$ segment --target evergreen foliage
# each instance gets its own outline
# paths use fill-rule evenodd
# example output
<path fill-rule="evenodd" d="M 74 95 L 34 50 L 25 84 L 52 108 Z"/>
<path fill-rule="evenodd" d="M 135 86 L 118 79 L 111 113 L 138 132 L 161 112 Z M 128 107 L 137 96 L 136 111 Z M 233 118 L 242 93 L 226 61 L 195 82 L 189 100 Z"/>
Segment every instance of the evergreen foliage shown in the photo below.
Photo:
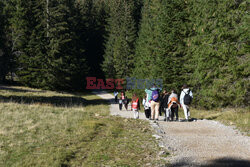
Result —
<path fill-rule="evenodd" d="M 189 4 L 190 8 L 190 17 L 192 33 L 188 39 L 188 56 L 190 60 L 192 75 L 190 75 L 189 83 L 193 86 L 197 97 L 198 97 L 196 101 L 197 105 L 209 108 L 214 107 L 238 106 L 247 105 L 249 97 L 249 48 L 247 45 L 249 41 L 249 19 L 247 15 L 247 8 L 248 4 L 247 1 L 232 1 L 228 0 L 224 1 L 220 0 L 208 1 L 198 1 L 194 0 Z"/>
<path fill-rule="evenodd" d="M 187 34 L 187 27 L 185 22 L 187 15 L 185 9 L 186 5 L 183 5 L 183 1 L 175 0 L 177 1 L 162 1 L 158 0 L 154 1 L 149 1 L 145 1 L 145 2 L 142 14 L 142 20 L 139 35 L 137 42 L 136 49 L 136 63 L 134 73 L 134 77 L 151 78 L 162 79 L 164 82 L 164 87 L 168 89 L 178 89 L 183 82 L 183 77 L 182 75 L 183 71 L 182 64 L 184 59 L 185 51 L 186 51 L 185 46 L 184 40 Z"/>
<path fill-rule="evenodd" d="M 30 58 L 35 56 L 32 53 L 33 48 L 26 48 L 29 44 L 30 38 L 32 34 L 32 30 L 34 25 L 30 22 L 34 22 L 34 17 L 32 10 L 33 1 L 10 0 L 8 3 L 7 8 L 10 14 L 10 17 L 8 18 L 9 26 L 10 32 L 9 30 L 9 35 L 11 39 L 11 41 L 10 46 L 12 54 L 16 57 L 15 58 L 17 64 L 16 68 L 16 72 L 19 76 L 21 82 L 27 81 L 25 82 L 30 84 L 27 85 L 31 85 L 32 81 L 34 77 L 33 72 L 29 73 L 28 69 L 33 67 L 29 65 L 33 63 Z M 39 65 L 37 68 L 39 69 Z"/>
<path fill-rule="evenodd" d="M 109 0 L 105 1 L 87 0 L 82 1 L 74 0 L 44 0 L 40 1 L 36 0 L 25 1 L 21 0 L 0 1 L 0 83 L 4 80 L 7 74 L 13 72 L 17 75 L 21 83 L 29 86 L 50 89 L 78 90 L 85 87 L 85 77 L 90 76 L 119 78 L 134 77 L 138 79 L 162 79 L 164 88 L 168 90 L 175 89 L 180 92 L 182 84 L 187 83 L 194 92 L 194 104 L 198 107 L 212 108 L 217 107 L 244 107 L 249 106 L 250 93 L 249 76 L 250 69 L 249 42 L 249 19 L 248 10 L 249 2 L 245 0 L 211 0 L 207 1 L 197 0 L 153 0 Z M 141 89 L 138 93 L 144 93 Z"/>
<path fill-rule="evenodd" d="M 107 29 L 108 34 L 105 46 L 105 52 L 104 56 L 103 69 L 107 77 L 120 78 L 128 76 L 132 73 L 132 71 L 134 64 L 134 44 L 136 37 L 136 33 L 135 10 L 135 2 L 132 0 L 123 0 L 119 1 L 109 1 L 109 16 L 107 20 L 107 26 L 106 31 Z"/>
<path fill-rule="evenodd" d="M 81 87 L 81 82 L 85 77 L 88 70 L 86 65 L 84 52 L 84 48 L 79 48 L 78 44 L 79 40 L 77 34 L 71 29 L 76 29 L 76 22 L 74 22 L 74 17 L 77 16 L 74 12 L 74 10 L 76 11 L 73 1 L 66 1 L 68 0 L 57 2 L 59 1 L 50 0 L 49 9 L 49 15 L 48 38 L 48 49 L 47 54 L 49 62 L 48 63 L 48 84 L 49 88 L 57 88 L 62 89 L 66 88 L 69 89 L 72 87 Z"/>
<path fill-rule="evenodd" d="M 6 21 L 4 14 L 4 4 L 1 0 L 0 2 L 0 83 L 3 82 L 4 82 L 6 74 L 7 74 L 8 70 L 9 59 L 8 55 L 6 51 L 6 37 L 5 33 Z"/>
<path fill-rule="evenodd" d="M 106 21 L 108 14 L 106 13 L 107 7 L 107 6 L 104 1 L 100 1 L 86 0 L 81 2 L 81 12 L 80 14 L 82 17 L 80 24 L 82 24 L 83 28 L 78 30 L 81 32 L 83 36 L 82 39 L 86 39 L 84 40 L 80 40 L 84 43 L 80 46 L 85 46 L 85 54 L 87 58 L 87 61 L 89 69 L 88 75 L 91 76 L 95 76 L 99 78 L 103 78 L 104 76 L 101 66 L 101 65 L 103 61 L 104 47 L 104 43 L 105 39 L 104 36 L 106 33 L 105 27 L 106 25 Z"/>

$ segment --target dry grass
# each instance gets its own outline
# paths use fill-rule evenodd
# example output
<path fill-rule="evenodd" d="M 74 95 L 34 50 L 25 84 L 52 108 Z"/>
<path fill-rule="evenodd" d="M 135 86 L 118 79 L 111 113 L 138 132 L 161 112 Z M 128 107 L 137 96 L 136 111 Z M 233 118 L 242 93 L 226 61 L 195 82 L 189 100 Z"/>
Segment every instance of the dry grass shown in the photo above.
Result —
<path fill-rule="evenodd" d="M 199 110 L 191 108 L 191 117 L 199 119 L 201 119 L 216 120 L 226 125 L 233 126 L 234 126 L 242 132 L 247 135 L 250 136 L 250 110 L 246 108 L 247 109 L 230 109 L 232 108 L 217 110 L 209 110 L 211 111 L 205 110 Z M 183 110 L 180 110 L 180 116 L 183 117 L 184 117 Z"/>
<path fill-rule="evenodd" d="M 10 87 L 13 89 L 0 89 L 0 119 L 0 166 L 82 166 L 144 166 L 148 163 L 154 164 L 159 162 L 156 160 L 159 149 L 156 142 L 152 136 L 152 132 L 148 123 L 140 120 L 118 118 L 109 116 L 109 107 L 106 102 L 94 95 L 86 94 L 76 96 L 72 94 L 62 93 L 17 87 Z"/>

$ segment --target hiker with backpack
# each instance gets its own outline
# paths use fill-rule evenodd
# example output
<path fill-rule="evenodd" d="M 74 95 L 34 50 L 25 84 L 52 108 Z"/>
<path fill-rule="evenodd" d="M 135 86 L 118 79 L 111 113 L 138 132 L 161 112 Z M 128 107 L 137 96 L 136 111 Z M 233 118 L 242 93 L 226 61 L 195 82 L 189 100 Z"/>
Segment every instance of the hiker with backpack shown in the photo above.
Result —
<path fill-rule="evenodd" d="M 150 101 L 148 101 L 148 95 L 146 94 L 143 99 L 142 105 L 143 103 L 145 115 L 147 119 L 150 119 L 151 113 Z"/>
<path fill-rule="evenodd" d="M 178 95 L 177 95 L 175 90 L 172 90 L 170 97 L 169 95 L 168 104 L 168 112 L 171 112 L 168 114 L 167 121 L 169 121 L 169 115 L 170 113 L 171 121 L 174 121 L 174 114 L 176 118 L 176 122 L 177 121 L 179 120 L 178 115 L 178 111 L 180 106 L 181 108 L 180 102 L 178 100 Z"/>
<path fill-rule="evenodd" d="M 132 98 L 131 106 L 131 110 L 134 112 L 134 118 L 137 119 L 139 118 L 139 114 L 140 106 L 139 99 L 136 95 L 135 93 Z"/>
<path fill-rule="evenodd" d="M 184 84 L 182 88 L 183 89 L 180 96 L 180 101 L 183 108 L 185 117 L 185 121 L 188 121 L 190 117 L 190 110 L 189 105 L 191 104 L 193 97 L 192 91 L 190 90 L 186 84 Z"/>
<path fill-rule="evenodd" d="M 159 109 L 160 105 L 159 98 L 159 94 L 161 90 L 161 88 L 157 88 L 154 84 L 153 87 L 149 89 L 145 89 L 145 91 L 147 94 L 149 98 L 150 101 L 151 99 L 151 120 L 159 120 Z"/>

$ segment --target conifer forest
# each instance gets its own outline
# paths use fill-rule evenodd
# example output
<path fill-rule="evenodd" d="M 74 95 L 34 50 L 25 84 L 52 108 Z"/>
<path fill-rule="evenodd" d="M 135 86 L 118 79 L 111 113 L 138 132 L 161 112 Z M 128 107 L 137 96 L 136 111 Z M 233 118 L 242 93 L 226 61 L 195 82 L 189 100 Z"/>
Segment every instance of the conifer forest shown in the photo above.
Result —
<path fill-rule="evenodd" d="M 12 82 L 14 76 L 20 84 L 31 87 L 53 90 L 70 90 L 78 91 L 85 88 L 86 77 L 94 76 L 98 78 L 122 78 L 131 77 L 147 79 L 158 78 L 163 80 L 163 88 L 168 90 L 175 89 L 179 91 L 184 83 L 188 84 L 194 93 L 194 102 L 197 106 L 206 108 L 227 107 L 248 107 L 250 99 L 250 49 L 249 45 L 250 31 L 249 0 L 243 0 L 0 0 L 0 83 Z"/>

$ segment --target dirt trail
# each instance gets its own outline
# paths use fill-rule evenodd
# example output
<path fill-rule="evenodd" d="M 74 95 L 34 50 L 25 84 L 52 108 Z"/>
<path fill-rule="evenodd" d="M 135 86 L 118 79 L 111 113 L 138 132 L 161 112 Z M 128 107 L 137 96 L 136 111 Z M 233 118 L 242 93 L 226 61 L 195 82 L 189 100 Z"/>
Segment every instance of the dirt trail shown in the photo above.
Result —
<path fill-rule="evenodd" d="M 161 138 L 162 143 L 163 147 L 167 148 L 171 152 L 171 156 L 169 159 L 172 166 L 239 166 L 250 166 L 250 138 L 246 136 L 242 136 L 239 132 L 231 127 L 226 126 L 216 121 L 200 120 L 196 122 L 166 122 L 162 121 L 164 117 L 160 117 L 160 120 L 156 124 L 151 122 L 151 124 L 156 130 Z M 133 114 L 132 111 L 118 110 L 118 104 L 111 104 L 110 109 L 111 115 L 118 115 L 122 117 L 133 118 Z M 110 102 L 113 102 L 114 97 L 110 94 L 103 92 L 95 93 L 99 96 L 104 99 L 110 100 Z M 140 113 L 140 119 L 146 119 L 144 113 Z"/>

